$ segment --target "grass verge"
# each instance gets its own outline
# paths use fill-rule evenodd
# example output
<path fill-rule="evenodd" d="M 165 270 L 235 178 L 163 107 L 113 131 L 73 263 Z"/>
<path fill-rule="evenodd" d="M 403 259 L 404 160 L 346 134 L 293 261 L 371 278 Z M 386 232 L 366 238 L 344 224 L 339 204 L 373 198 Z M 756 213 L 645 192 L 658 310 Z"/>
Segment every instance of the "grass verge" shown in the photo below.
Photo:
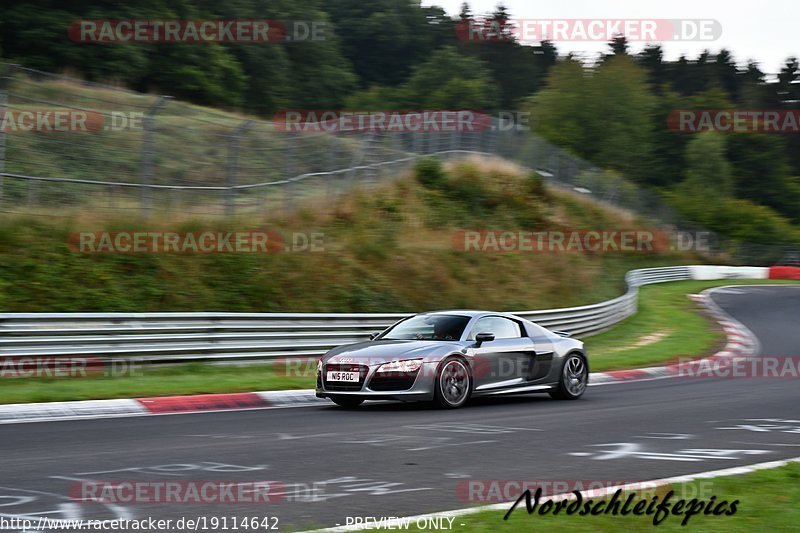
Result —
<path fill-rule="evenodd" d="M 696 515 L 691 517 L 686 526 L 680 525 L 684 517 L 669 515 L 658 525 L 657 530 L 666 532 L 677 531 L 707 532 L 796 531 L 800 518 L 800 507 L 796 506 L 800 498 L 800 464 L 794 463 L 783 467 L 755 472 L 738 476 L 713 478 L 672 486 L 678 500 L 682 494 L 708 501 L 712 495 L 716 496 L 715 502 L 739 500 L 736 513 L 730 516 Z M 542 516 L 537 512 L 528 516 L 523 501 L 506 521 L 502 519 L 507 510 L 482 512 L 455 518 L 452 530 L 476 533 L 484 532 L 548 531 L 591 532 L 600 531 L 653 531 L 653 515 L 635 516 L 631 514 L 624 516 L 603 515 L 591 516 L 567 515 L 563 513 Z M 540 499 L 540 504 L 547 501 L 547 497 Z M 655 493 L 663 496 L 661 490 Z"/>
<path fill-rule="evenodd" d="M 640 289 L 638 313 L 606 332 L 586 339 L 586 347 L 590 355 L 592 371 L 603 371 L 650 366 L 679 357 L 706 355 L 724 344 L 725 335 L 716 324 L 707 317 L 697 311 L 697 305 L 687 298 L 688 294 L 698 293 L 707 288 L 730 285 L 756 285 L 797 284 L 797 281 L 781 280 L 716 280 L 712 281 L 684 281 L 644 286 Z"/>

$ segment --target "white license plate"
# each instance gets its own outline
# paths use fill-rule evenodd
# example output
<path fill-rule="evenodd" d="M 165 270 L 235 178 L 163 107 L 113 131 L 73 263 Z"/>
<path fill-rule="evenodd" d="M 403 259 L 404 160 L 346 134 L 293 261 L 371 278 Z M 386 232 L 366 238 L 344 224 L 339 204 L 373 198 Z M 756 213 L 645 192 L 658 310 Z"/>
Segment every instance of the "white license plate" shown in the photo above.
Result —
<path fill-rule="evenodd" d="M 348 382 L 359 382 L 359 372 L 349 372 L 331 371 L 327 371 L 327 381 Z"/>

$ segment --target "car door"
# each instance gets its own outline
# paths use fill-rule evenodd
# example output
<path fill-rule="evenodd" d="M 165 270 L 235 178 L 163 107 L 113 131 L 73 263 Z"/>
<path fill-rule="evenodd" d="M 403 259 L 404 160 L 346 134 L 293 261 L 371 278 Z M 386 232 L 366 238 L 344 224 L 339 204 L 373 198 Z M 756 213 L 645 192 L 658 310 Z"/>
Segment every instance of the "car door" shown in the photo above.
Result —
<path fill-rule="evenodd" d="M 495 340 L 482 343 L 470 349 L 473 360 L 473 370 L 474 390 L 479 391 L 516 385 L 526 382 L 532 371 L 535 360 L 534 343 L 530 338 L 523 334 L 524 330 L 518 322 L 502 316 L 486 316 L 478 319 L 472 327 L 469 334 L 468 340 L 474 340 L 477 333 L 490 333 L 495 336 Z"/>

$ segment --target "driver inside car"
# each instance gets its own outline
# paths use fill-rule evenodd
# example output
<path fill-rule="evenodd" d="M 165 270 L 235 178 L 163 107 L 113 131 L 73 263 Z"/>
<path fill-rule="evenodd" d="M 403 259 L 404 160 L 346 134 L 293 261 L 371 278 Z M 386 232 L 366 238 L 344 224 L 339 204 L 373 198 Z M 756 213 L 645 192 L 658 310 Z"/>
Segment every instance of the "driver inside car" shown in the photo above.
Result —
<path fill-rule="evenodd" d="M 435 321 L 434 326 L 434 339 L 439 340 L 458 340 L 458 338 L 453 336 L 453 328 L 449 327 L 448 320 L 446 319 L 440 319 Z"/>

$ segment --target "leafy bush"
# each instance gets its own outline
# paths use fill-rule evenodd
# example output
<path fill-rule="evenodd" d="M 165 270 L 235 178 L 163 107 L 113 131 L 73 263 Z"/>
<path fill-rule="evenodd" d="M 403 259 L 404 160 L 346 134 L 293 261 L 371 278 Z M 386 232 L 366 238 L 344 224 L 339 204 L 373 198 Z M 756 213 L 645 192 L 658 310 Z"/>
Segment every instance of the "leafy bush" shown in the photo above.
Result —
<path fill-rule="evenodd" d="M 441 188 L 445 181 L 445 172 L 442 164 L 436 157 L 427 157 L 418 160 L 415 166 L 414 171 L 417 180 L 424 186 L 430 188 Z"/>

